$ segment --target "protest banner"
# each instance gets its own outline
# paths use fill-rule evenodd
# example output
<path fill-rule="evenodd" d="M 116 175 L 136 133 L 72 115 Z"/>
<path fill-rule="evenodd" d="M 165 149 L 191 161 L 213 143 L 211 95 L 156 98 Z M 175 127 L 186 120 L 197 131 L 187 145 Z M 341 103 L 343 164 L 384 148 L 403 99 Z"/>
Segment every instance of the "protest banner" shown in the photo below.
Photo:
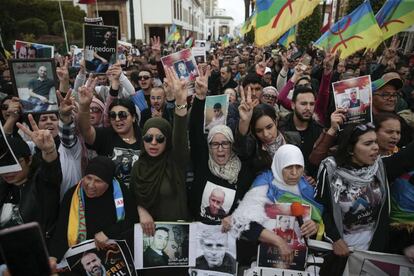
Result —
<path fill-rule="evenodd" d="M 25 59 L 46 58 L 53 58 L 54 56 L 54 46 L 48 45 L 29 42 L 17 40 L 15 42 L 15 58 L 18 59 Z"/>
<path fill-rule="evenodd" d="M 229 101 L 229 97 L 228 93 L 223 95 L 211 96 L 206 97 L 204 113 L 204 133 L 208 133 L 210 129 L 217 125 L 226 125 L 226 121 L 228 112 Z"/>

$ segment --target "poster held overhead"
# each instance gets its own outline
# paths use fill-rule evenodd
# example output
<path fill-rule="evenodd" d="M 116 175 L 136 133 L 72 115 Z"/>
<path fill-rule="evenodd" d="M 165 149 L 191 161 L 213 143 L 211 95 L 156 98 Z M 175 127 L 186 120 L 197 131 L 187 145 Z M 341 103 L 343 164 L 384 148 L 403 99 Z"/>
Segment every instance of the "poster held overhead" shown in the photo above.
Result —
<path fill-rule="evenodd" d="M 0 123 L 0 131 L 1 129 L 0 138 L 0 174 L 21 171 L 22 169 L 7 139 L 1 122 Z"/>
<path fill-rule="evenodd" d="M 371 80 L 369 75 L 359 77 L 336 82 L 332 84 L 333 91 L 334 95 L 335 104 L 336 108 L 343 108 L 347 110 L 347 114 L 346 115 L 347 119 L 344 123 L 344 126 L 355 123 L 360 124 L 364 124 L 372 122 L 372 95 Z"/>
<path fill-rule="evenodd" d="M 18 59 L 25 59 L 46 58 L 53 58 L 54 56 L 54 46 L 48 45 L 29 42 L 17 40 L 15 42 L 15 58 Z"/>
<path fill-rule="evenodd" d="M 85 67 L 88 72 L 98 73 L 105 73 L 112 64 L 116 63 L 117 57 L 117 46 L 118 28 L 114 26 L 84 24 L 83 32 L 84 38 L 84 51 Z"/>
<path fill-rule="evenodd" d="M 32 59 L 28 60 L 16 59 L 9 60 L 9 66 L 11 70 L 12 79 L 15 94 L 19 97 L 22 105 L 22 110 L 23 114 L 33 113 L 58 112 L 58 100 L 56 95 L 56 91 L 58 82 L 56 72 L 55 63 L 53 59 Z"/>

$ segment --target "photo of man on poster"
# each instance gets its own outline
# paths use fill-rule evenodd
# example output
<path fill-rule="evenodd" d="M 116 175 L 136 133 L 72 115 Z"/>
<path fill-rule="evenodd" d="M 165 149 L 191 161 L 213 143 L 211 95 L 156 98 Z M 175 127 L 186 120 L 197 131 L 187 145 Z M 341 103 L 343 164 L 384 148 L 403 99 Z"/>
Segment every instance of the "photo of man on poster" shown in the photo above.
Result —
<path fill-rule="evenodd" d="M 104 266 L 103 266 L 100 258 L 93 252 L 85 252 L 85 253 L 81 259 L 81 263 L 86 273 L 86 275 L 91 276 L 105 276 L 106 274 L 106 270 Z"/>
<path fill-rule="evenodd" d="M 165 227 L 157 227 L 155 230 L 154 236 L 149 247 L 144 251 L 143 260 L 144 267 L 149 267 L 166 266 L 168 265 L 169 257 L 164 251 L 166 249 L 169 239 L 169 229 Z"/>

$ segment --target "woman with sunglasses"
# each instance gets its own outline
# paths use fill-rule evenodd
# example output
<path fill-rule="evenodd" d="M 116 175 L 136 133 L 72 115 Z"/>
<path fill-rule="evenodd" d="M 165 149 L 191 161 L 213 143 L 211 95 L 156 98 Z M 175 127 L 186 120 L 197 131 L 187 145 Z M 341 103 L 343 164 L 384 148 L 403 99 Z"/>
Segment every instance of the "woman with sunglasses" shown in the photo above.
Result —
<path fill-rule="evenodd" d="M 348 125 L 340 135 L 338 148 L 334 156 L 326 158 L 321 164 L 318 175 L 318 186 L 316 199 L 326 207 L 322 217 L 325 224 L 326 235 L 333 243 L 333 254 L 326 256 L 321 272 L 322 275 L 342 275 L 350 251 L 348 247 L 352 247 L 359 250 L 366 250 L 386 252 L 388 244 L 390 202 L 389 183 L 402 174 L 411 171 L 414 167 L 414 161 L 411 157 L 414 153 L 414 143 L 397 153 L 385 158 L 381 158 L 374 125 L 370 123 L 358 125 Z"/>
<path fill-rule="evenodd" d="M 91 106 L 96 79 L 92 81 L 86 86 L 82 86 L 79 90 L 79 124 L 80 130 L 85 142 L 91 149 L 95 150 L 98 155 L 112 157 L 113 161 L 118 165 L 116 173 L 118 180 L 121 180 L 125 185 L 129 186 L 129 170 L 120 172 L 122 160 L 127 156 L 130 167 L 132 167 L 133 161 L 138 159 L 141 142 L 141 135 L 140 130 L 137 124 L 137 117 L 134 104 L 129 99 L 114 99 L 108 108 L 108 115 L 110 122 L 110 127 L 95 127 L 91 125 Z M 118 88 L 112 83 L 111 89 Z"/>

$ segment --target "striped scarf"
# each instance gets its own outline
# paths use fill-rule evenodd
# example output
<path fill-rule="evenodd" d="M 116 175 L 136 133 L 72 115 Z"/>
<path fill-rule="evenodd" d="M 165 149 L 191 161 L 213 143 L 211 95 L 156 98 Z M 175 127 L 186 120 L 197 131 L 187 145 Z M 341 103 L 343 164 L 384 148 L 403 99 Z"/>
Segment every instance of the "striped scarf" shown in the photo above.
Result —
<path fill-rule="evenodd" d="M 68 230 L 67 235 L 69 248 L 81 242 L 86 240 L 87 236 L 86 220 L 85 213 L 85 205 L 84 192 L 82 186 L 82 181 L 83 180 L 79 181 L 75 190 L 73 194 L 71 202 L 69 215 Z M 113 179 L 113 193 L 114 203 L 116 208 L 117 222 L 123 220 L 125 216 L 123 197 L 122 191 L 119 182 L 115 179 Z"/>

